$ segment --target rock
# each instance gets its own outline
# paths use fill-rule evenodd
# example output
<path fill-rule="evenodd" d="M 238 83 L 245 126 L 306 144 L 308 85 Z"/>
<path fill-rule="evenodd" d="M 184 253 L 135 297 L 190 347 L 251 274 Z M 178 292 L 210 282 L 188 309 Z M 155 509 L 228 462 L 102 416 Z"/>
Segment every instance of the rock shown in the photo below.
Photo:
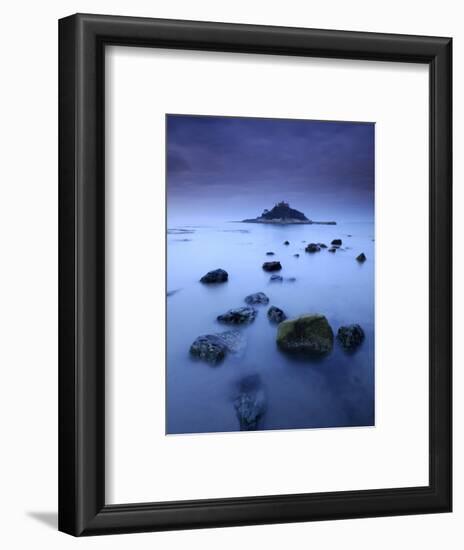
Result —
<path fill-rule="evenodd" d="M 318 245 L 321 249 L 322 248 L 326 249 L 327 247 L 327 245 L 323 243 L 318 243 Z"/>
<path fill-rule="evenodd" d="M 294 257 L 298 258 L 301 256 L 299 255 L 301 254 L 297 253 L 293 255 L 295 256 Z"/>
<path fill-rule="evenodd" d="M 242 352 L 246 346 L 246 339 L 241 332 L 234 330 L 230 330 L 221 333 L 199 336 L 193 343 L 190 348 L 190 352 L 193 356 L 215 365 L 222 361 L 228 353 L 226 352 L 238 353 Z"/>
<path fill-rule="evenodd" d="M 234 406 L 240 426 L 240 430 L 245 431 L 256 430 L 258 427 L 258 423 L 265 411 L 266 405 L 266 399 L 264 391 L 261 386 L 260 380 L 258 376 L 248 376 L 243 379 L 240 384 L 240 395 L 234 400 Z"/>
<path fill-rule="evenodd" d="M 274 252 L 270 251 L 265 253 L 267 254 L 265 255 L 272 256 L 274 255 Z"/>
<path fill-rule="evenodd" d="M 244 301 L 249 304 L 267 304 L 269 303 L 269 299 L 263 292 L 259 292 L 247 296 Z"/>
<path fill-rule="evenodd" d="M 328 249 L 328 252 L 335 253 L 337 249 L 336 247 L 332 247 Z"/>
<path fill-rule="evenodd" d="M 331 241 L 331 245 L 337 246 L 341 246 L 342 244 L 342 240 L 340 239 L 335 239 Z"/>
<path fill-rule="evenodd" d="M 245 350 L 246 344 L 246 338 L 242 332 L 237 330 L 230 330 L 219 333 L 214 335 L 218 337 L 224 342 L 226 346 L 228 351 L 235 354 L 239 354 Z"/>
<path fill-rule="evenodd" d="M 167 297 L 170 297 L 179 292 L 182 289 L 173 289 L 175 290 L 167 291 Z"/>
<path fill-rule="evenodd" d="M 268 318 L 271 322 L 280 323 L 286 319 L 287 318 L 284 312 L 279 308 L 275 306 L 271 306 L 268 311 L 267 314 Z"/>
<path fill-rule="evenodd" d="M 356 260 L 361 263 L 365 262 L 367 258 L 366 257 L 364 253 L 362 253 L 356 257 Z"/>
<path fill-rule="evenodd" d="M 320 247 L 316 244 L 315 243 L 311 243 L 306 246 L 305 251 L 311 253 L 318 252 L 320 251 Z"/>
<path fill-rule="evenodd" d="M 217 364 L 225 358 L 228 350 L 227 346 L 224 340 L 218 336 L 213 334 L 200 336 L 193 342 L 190 348 L 190 354 L 211 364 Z"/>
<path fill-rule="evenodd" d="M 363 330 L 359 324 L 353 324 L 351 325 L 343 326 L 339 328 L 337 334 L 337 338 L 343 347 L 350 350 L 356 348 L 361 344 L 364 339 L 365 335 Z"/>
<path fill-rule="evenodd" d="M 270 261 L 272 262 L 267 262 L 263 263 L 262 268 L 264 270 L 270 272 L 274 271 L 278 271 L 282 269 L 281 263 L 278 261 Z"/>
<path fill-rule="evenodd" d="M 288 242 L 290 241 L 286 241 L 282 244 L 287 245 L 291 244 Z"/>
<path fill-rule="evenodd" d="M 225 313 L 217 317 L 218 321 L 229 324 L 247 324 L 253 322 L 256 317 L 257 313 L 256 309 L 250 306 L 242 307 L 231 309 Z"/>
<path fill-rule="evenodd" d="M 279 324 L 277 336 L 277 345 L 283 350 L 289 352 L 320 355 L 330 352 L 333 347 L 333 331 L 325 316 L 318 314 L 308 314 L 292 319 L 286 320 Z"/>
<path fill-rule="evenodd" d="M 228 279 L 228 274 L 225 270 L 221 269 L 217 269 L 209 272 L 200 279 L 200 282 L 205 283 L 215 283 L 226 282 Z"/>
<path fill-rule="evenodd" d="M 296 280 L 296 278 L 294 277 L 289 277 L 285 280 L 288 282 L 295 282 Z"/>
<path fill-rule="evenodd" d="M 272 275 L 269 280 L 271 281 L 269 282 L 283 282 L 283 277 L 279 275 Z"/>
<path fill-rule="evenodd" d="M 347 234 L 347 237 L 352 237 L 352 235 L 351 234 Z"/>

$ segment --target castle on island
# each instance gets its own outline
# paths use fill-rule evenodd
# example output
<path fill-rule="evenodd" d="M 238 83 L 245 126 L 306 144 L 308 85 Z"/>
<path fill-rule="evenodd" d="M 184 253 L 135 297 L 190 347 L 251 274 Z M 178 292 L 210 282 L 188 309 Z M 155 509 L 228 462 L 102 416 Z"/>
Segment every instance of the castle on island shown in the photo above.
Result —
<path fill-rule="evenodd" d="M 309 219 L 302 212 L 290 207 L 289 203 L 285 201 L 282 201 L 275 204 L 275 206 L 271 209 L 264 209 L 261 215 L 256 218 L 243 220 L 246 223 L 263 223 L 286 224 L 324 224 L 335 225 L 337 222 L 316 222 Z"/>

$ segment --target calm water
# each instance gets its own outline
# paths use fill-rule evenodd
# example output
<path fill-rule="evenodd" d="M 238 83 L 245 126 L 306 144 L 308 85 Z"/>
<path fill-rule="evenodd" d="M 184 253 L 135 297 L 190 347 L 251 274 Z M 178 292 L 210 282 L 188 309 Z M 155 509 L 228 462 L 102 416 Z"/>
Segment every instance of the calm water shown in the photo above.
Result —
<path fill-rule="evenodd" d="M 339 223 L 335 226 L 301 225 L 280 226 L 229 222 L 217 225 L 173 226 L 168 230 L 168 280 L 167 316 L 168 322 L 167 355 L 167 433 L 217 432 L 240 430 L 233 402 L 239 394 L 240 381 L 250 375 L 258 375 L 268 404 L 257 429 L 290 429 L 374 425 L 374 223 Z M 270 305 L 279 306 L 290 318 L 306 313 L 323 313 L 336 333 L 340 325 L 358 323 L 363 327 L 366 337 L 362 345 L 353 353 L 347 353 L 335 340 L 333 351 L 322 359 L 298 359 L 280 352 L 275 343 L 277 326 L 268 321 L 266 313 Z M 265 292 L 270 299 L 269 306 L 257 305 L 258 315 L 254 323 L 239 328 L 247 338 L 246 351 L 240 356 L 229 354 L 221 364 L 213 366 L 190 357 L 188 349 L 197 336 L 238 328 L 217 323 L 216 317 L 231 308 L 245 305 L 244 296 L 259 291 Z M 330 253 L 325 250 L 315 254 L 305 253 L 304 248 L 309 241 L 329 244 L 333 238 L 341 238 L 347 250 Z M 262 262 L 279 260 L 284 268 L 278 273 L 284 277 L 296 277 L 296 282 L 269 283 L 270 274 L 262 270 Z M 229 273 L 229 282 L 217 285 L 204 285 L 198 281 L 206 272 L 221 267 Z M 362 251 L 368 258 L 363 265 L 354 259 Z M 275 256 L 266 256 L 267 251 L 275 251 Z M 289 247 L 282 244 L 286 240 L 290 241 Z"/>

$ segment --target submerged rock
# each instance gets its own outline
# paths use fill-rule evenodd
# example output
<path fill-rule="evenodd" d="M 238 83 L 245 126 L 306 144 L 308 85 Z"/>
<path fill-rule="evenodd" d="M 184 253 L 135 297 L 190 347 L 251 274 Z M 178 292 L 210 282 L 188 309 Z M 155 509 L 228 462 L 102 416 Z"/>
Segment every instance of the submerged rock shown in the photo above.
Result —
<path fill-rule="evenodd" d="M 278 261 L 270 261 L 272 262 L 267 262 L 263 263 L 262 268 L 264 270 L 270 272 L 274 271 L 278 271 L 282 269 L 282 264 Z"/>
<path fill-rule="evenodd" d="M 361 344 L 365 337 L 364 331 L 359 324 L 353 324 L 351 325 L 343 326 L 339 328 L 337 334 L 337 338 L 342 345 L 346 349 L 353 349 L 357 347 Z"/>
<path fill-rule="evenodd" d="M 364 253 L 362 253 L 356 257 L 356 259 L 357 261 L 362 263 L 362 262 L 366 261 L 367 258 L 366 257 Z"/>
<path fill-rule="evenodd" d="M 328 252 L 335 253 L 337 249 L 336 247 L 332 247 L 328 249 Z"/>
<path fill-rule="evenodd" d="M 235 354 L 239 354 L 244 351 L 247 343 L 246 338 L 242 332 L 237 330 L 228 330 L 214 335 L 221 338 L 225 344 L 228 351 Z"/>
<path fill-rule="evenodd" d="M 268 318 L 271 322 L 280 323 L 286 319 L 287 318 L 283 310 L 275 306 L 271 306 L 268 311 L 267 314 Z"/>
<path fill-rule="evenodd" d="M 283 282 L 283 277 L 280 275 L 272 275 L 269 280 L 271 281 L 269 282 Z"/>
<path fill-rule="evenodd" d="M 327 353 L 333 349 L 333 331 L 325 316 L 318 314 L 307 314 L 294 319 L 286 320 L 279 324 L 277 336 L 277 344 L 282 350 L 290 352 L 319 355 Z"/>
<path fill-rule="evenodd" d="M 342 244 L 342 240 L 340 239 L 335 239 L 331 241 L 331 245 L 336 246 L 341 246 Z"/>
<path fill-rule="evenodd" d="M 224 340 L 216 335 L 212 334 L 210 335 L 205 335 L 197 337 L 190 348 L 190 354 L 193 356 L 212 364 L 217 364 L 223 360 L 227 354 L 228 348 Z"/>
<path fill-rule="evenodd" d="M 289 282 L 294 282 L 296 281 L 296 277 L 289 277 L 285 280 Z"/>
<path fill-rule="evenodd" d="M 219 268 L 219 269 L 214 270 L 209 272 L 200 279 L 200 282 L 205 283 L 213 283 L 226 282 L 228 279 L 228 273 L 224 270 Z"/>
<path fill-rule="evenodd" d="M 290 244 L 288 240 L 287 240 L 283 243 L 285 245 L 289 245 Z"/>
<path fill-rule="evenodd" d="M 257 430 L 259 421 L 265 412 L 266 404 L 266 398 L 259 376 L 253 375 L 244 378 L 239 384 L 240 394 L 234 401 L 234 406 L 240 426 L 240 430 L 245 431 Z"/>
<path fill-rule="evenodd" d="M 244 301 L 249 304 L 267 304 L 269 303 L 269 299 L 263 292 L 259 292 L 247 296 Z"/>
<path fill-rule="evenodd" d="M 255 393 L 243 393 L 234 401 L 234 405 L 240 425 L 240 431 L 249 431 L 256 430 L 258 426 L 258 422 L 265 410 L 265 401 L 264 392 L 261 390 Z"/>
<path fill-rule="evenodd" d="M 269 251 L 265 253 L 267 254 L 265 255 L 272 256 L 275 254 L 275 253 L 271 251 Z"/>
<path fill-rule="evenodd" d="M 293 255 L 295 256 L 294 257 L 298 258 L 301 256 L 299 255 L 301 254 L 297 253 Z"/>
<path fill-rule="evenodd" d="M 318 243 L 318 245 L 321 249 L 322 248 L 326 249 L 327 247 L 327 245 L 323 243 Z"/>
<path fill-rule="evenodd" d="M 222 361 L 228 353 L 226 352 L 238 353 L 242 352 L 246 346 L 246 340 L 244 336 L 241 332 L 234 330 L 230 330 L 221 333 L 199 336 L 193 343 L 190 348 L 190 354 L 193 356 L 215 365 Z"/>
<path fill-rule="evenodd" d="M 310 253 L 319 252 L 320 250 L 320 246 L 315 243 L 311 243 L 306 246 L 305 251 Z"/>
<path fill-rule="evenodd" d="M 167 294 L 166 292 L 167 297 L 170 297 L 179 292 L 182 289 L 173 289 L 175 290 L 167 291 Z"/>
<path fill-rule="evenodd" d="M 247 324 L 253 322 L 256 317 L 257 313 L 256 309 L 250 306 L 242 307 L 231 309 L 225 313 L 217 317 L 218 321 L 229 324 Z"/>

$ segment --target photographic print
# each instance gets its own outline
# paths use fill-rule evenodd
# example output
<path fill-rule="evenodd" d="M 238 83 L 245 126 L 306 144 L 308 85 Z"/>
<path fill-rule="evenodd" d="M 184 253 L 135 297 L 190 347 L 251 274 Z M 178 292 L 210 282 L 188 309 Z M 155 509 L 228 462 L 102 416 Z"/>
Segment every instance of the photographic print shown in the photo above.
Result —
<path fill-rule="evenodd" d="M 374 426 L 375 418 L 375 124 L 370 122 L 332 121 L 167 114 L 166 119 L 167 286 L 166 383 L 166 434 L 175 434 Z"/>

